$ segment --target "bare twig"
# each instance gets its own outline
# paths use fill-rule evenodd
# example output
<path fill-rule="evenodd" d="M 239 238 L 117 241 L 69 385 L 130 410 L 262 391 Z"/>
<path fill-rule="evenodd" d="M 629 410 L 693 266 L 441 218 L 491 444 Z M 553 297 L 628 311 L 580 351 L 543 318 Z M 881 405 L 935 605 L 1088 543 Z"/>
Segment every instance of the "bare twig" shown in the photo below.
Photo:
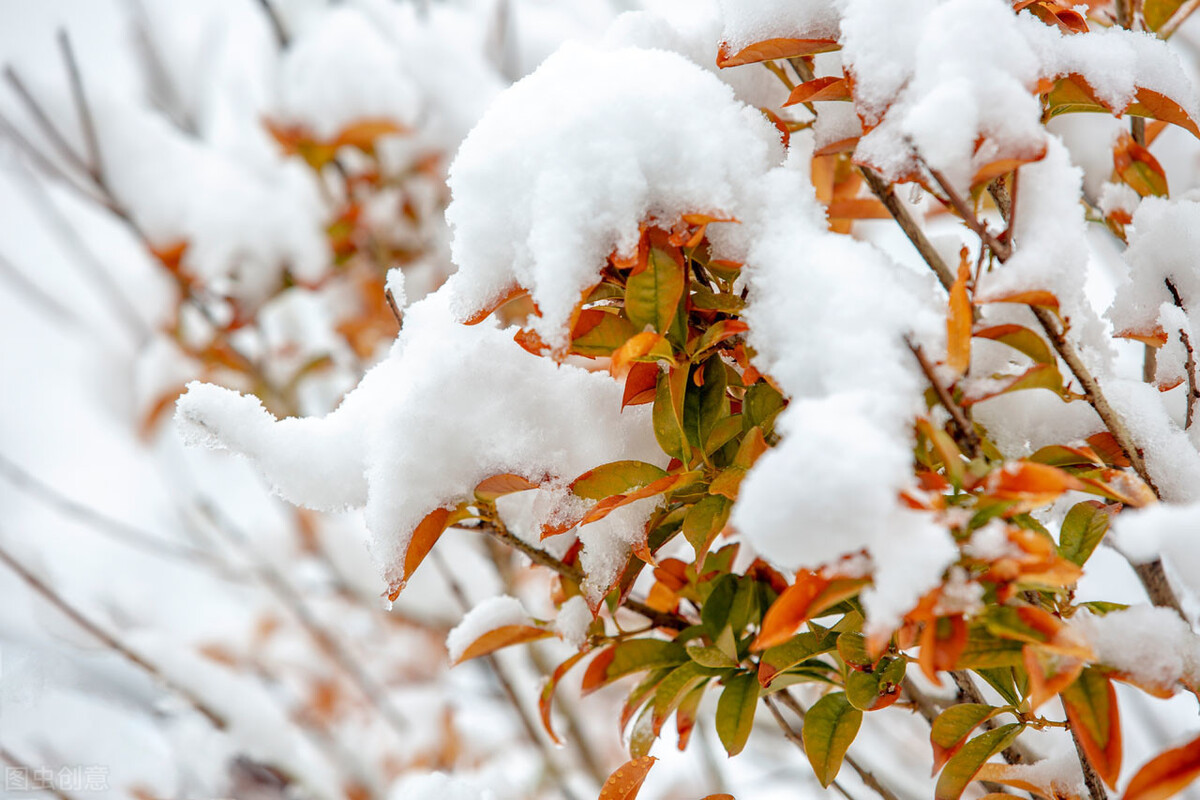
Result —
<path fill-rule="evenodd" d="M 803 740 L 800 734 L 794 730 L 780 711 L 773 696 L 765 695 L 762 699 L 776 721 L 785 739 L 793 744 L 803 752 L 804 748 Z M 851 794 L 835 779 L 831 785 L 847 800 L 855 800 Z"/>
<path fill-rule="evenodd" d="M 870 189 L 889 211 L 928 266 L 932 269 L 947 292 L 954 283 L 954 274 L 929 241 L 915 219 L 911 216 L 901 200 L 895 194 L 893 187 L 876 173 L 867 167 L 859 167 Z"/>
<path fill-rule="evenodd" d="M 67 70 L 72 96 L 76 109 L 88 154 L 87 164 L 89 173 L 98 184 L 103 184 L 104 170 L 93 117 L 86 96 L 79 68 L 69 36 L 65 29 L 60 28 L 57 34 L 57 41 Z"/>
<path fill-rule="evenodd" d="M 314 641 L 344 672 L 398 737 L 403 741 L 410 736 L 409 725 L 389 697 L 386 688 L 366 670 L 337 637 L 320 622 L 303 597 L 283 576 L 277 569 L 252 549 L 246 536 L 212 504 L 198 497 L 195 503 L 197 510 L 229 541 L 240 548 L 251 561 L 262 583 L 292 614 Z"/>
<path fill-rule="evenodd" d="M 12 66 L 8 65 L 4 70 L 5 78 L 43 134 L 53 147 L 60 157 L 85 174 L 92 175 L 91 170 L 86 162 L 67 141 L 61 132 Z"/>
<path fill-rule="evenodd" d="M 226 724 L 222 716 L 191 690 L 173 681 L 156 666 L 129 648 L 85 616 L 0 546 L 0 559 L 32 589 L 76 624 L 103 644 L 149 675 L 167 689 L 181 698 L 210 721 L 217 729 L 223 729 Z"/>
<path fill-rule="evenodd" d="M 4 256 L 0 253 L 0 276 L 5 278 L 28 299 L 48 313 L 56 322 L 80 328 L 85 327 L 79 317 L 69 308 L 61 303 L 49 293 L 36 284 Z"/>
<path fill-rule="evenodd" d="M 1169 39 L 1196 9 L 1200 7 L 1200 0 L 1186 0 L 1168 19 L 1165 23 L 1158 28 L 1157 35 L 1162 39 Z"/>
<path fill-rule="evenodd" d="M 257 0 L 267 18 L 277 43 L 281 49 L 285 49 L 289 46 L 290 40 L 289 36 L 278 13 L 274 8 L 269 0 Z"/>
<path fill-rule="evenodd" d="M 957 432 L 955 439 L 971 459 L 978 457 L 981 452 L 981 443 L 972 423 L 967 417 L 965 411 L 954 401 L 949 392 L 938 378 L 931 365 L 924 355 L 921 347 L 906 337 L 905 342 L 915 357 L 923 373 L 935 392 L 940 402 L 949 414 Z"/>
<path fill-rule="evenodd" d="M 1071 727 L 1071 735 L 1078 757 L 1083 774 L 1086 787 L 1092 800 L 1107 800 L 1108 795 L 1101 779 L 1088 759 L 1083 749 L 1079 739 L 1073 727 Z"/>
<path fill-rule="evenodd" d="M 1002 242 L 991 232 L 954 188 L 952 184 L 937 170 L 926 165 L 929 172 L 944 192 L 955 210 L 963 220 L 980 238 L 1001 261 L 1005 261 L 1011 254 L 1011 249 L 1008 243 Z"/>
<path fill-rule="evenodd" d="M 1190 428 L 1193 423 L 1196 403 L 1200 396 L 1200 389 L 1197 385 L 1196 360 L 1193 346 L 1189 335 L 1181 329 L 1179 334 L 1186 351 L 1186 358 L 1185 365 L 1188 388 L 1186 410 L 1185 429 Z M 1173 281 L 1167 277 L 1165 284 L 1172 297 L 1174 304 L 1186 314 L 1187 310 Z"/>
<path fill-rule="evenodd" d="M 87 200 L 115 212 L 107 198 L 95 194 L 93 190 L 81 184 L 77 178 L 69 173 L 61 166 L 43 153 L 29 141 L 11 121 L 0 114 L 0 132 L 15 145 L 17 150 L 25 154 L 42 172 L 52 176 Z"/>
<path fill-rule="evenodd" d="M 521 702 L 506 671 L 494 655 L 488 654 L 484 659 L 519 720 L 524 733 L 530 744 L 539 750 L 547 772 L 557 785 L 565 800 L 576 800 L 574 793 L 569 789 L 566 779 L 554 758 L 553 753 L 538 734 L 537 727 Z M 430 554 L 439 573 L 448 586 L 462 612 L 466 613 L 472 608 L 472 604 L 452 571 L 446 563 L 440 552 L 435 549 Z"/>

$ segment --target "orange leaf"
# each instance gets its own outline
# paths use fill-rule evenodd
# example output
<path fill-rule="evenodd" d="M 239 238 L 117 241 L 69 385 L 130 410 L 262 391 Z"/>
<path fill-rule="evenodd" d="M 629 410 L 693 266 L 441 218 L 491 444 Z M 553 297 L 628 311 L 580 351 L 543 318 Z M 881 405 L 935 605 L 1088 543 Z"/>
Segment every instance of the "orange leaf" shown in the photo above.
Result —
<path fill-rule="evenodd" d="M 550 637 L 554 635 L 551 631 L 528 625 L 505 625 L 486 632 L 468 646 L 454 664 L 489 654 L 504 647 Z"/>
<path fill-rule="evenodd" d="M 1039 160 L 1044 157 L 1046 151 L 1044 147 L 1036 157 L 1028 158 L 1005 158 L 985 164 L 977 170 L 971 182 L 972 188 L 989 183 L 996 178 L 1014 171 L 1024 164 Z"/>
<path fill-rule="evenodd" d="M 482 500 L 493 500 L 500 496 L 536 488 L 538 484 L 528 480 L 521 476 L 509 473 L 495 475 L 483 480 L 475 487 L 474 494 Z"/>
<path fill-rule="evenodd" d="M 1131 187 L 1140 197 L 1155 196 L 1164 196 L 1168 194 L 1168 184 L 1164 169 L 1146 147 L 1139 144 L 1127 133 L 1122 133 L 1113 149 L 1114 170 L 1124 183 Z"/>
<path fill-rule="evenodd" d="M 1072 684 L 1079 676 L 1084 666 L 1084 660 L 1052 653 L 1027 643 L 1023 649 L 1023 661 L 1029 676 L 1029 690 L 1028 699 L 1030 712 L 1036 711 L 1041 705 Z"/>
<path fill-rule="evenodd" d="M 731 53 L 727 42 L 720 42 L 716 63 L 718 67 L 725 68 L 776 59 L 782 59 L 812 55 L 837 50 L 839 46 L 836 40 L 819 38 L 815 39 L 774 38 L 755 43 L 743 48 L 735 53 Z"/>
<path fill-rule="evenodd" d="M 417 526 L 412 533 L 403 558 L 403 566 L 400 578 L 389 587 L 389 599 L 394 601 L 405 586 L 408 580 L 451 522 L 451 509 L 439 508 L 429 513 Z"/>
<path fill-rule="evenodd" d="M 882 202 L 874 198 L 851 198 L 849 199 L 835 200 L 829 204 L 827 215 L 831 219 L 892 219 L 891 215 Z"/>
<path fill-rule="evenodd" d="M 932 683 L 940 686 L 941 682 L 937 672 L 941 670 L 953 670 L 968 642 L 968 626 L 963 616 L 959 614 L 951 616 L 936 618 L 926 623 L 921 634 L 919 663 L 923 672 Z"/>
<path fill-rule="evenodd" d="M 1028 505 L 1037 506 L 1049 504 L 1066 491 L 1084 489 L 1084 483 L 1063 470 L 1048 465 L 1025 461 L 1009 462 L 1002 468 L 991 473 L 984 482 L 987 495 L 999 499 L 1020 501 Z"/>
<path fill-rule="evenodd" d="M 382 118 L 367 118 L 351 124 L 341 130 L 332 143 L 336 147 L 349 146 L 368 152 L 372 151 L 377 140 L 384 136 L 407 133 L 407 129 L 394 121 Z"/>
<path fill-rule="evenodd" d="M 655 395 L 659 370 L 657 364 L 646 362 L 637 362 L 632 365 L 626 378 L 622 401 L 622 408 L 631 405 L 638 405 L 653 402 Z"/>
<path fill-rule="evenodd" d="M 1058 300 L 1051 292 L 1042 290 L 1032 290 L 982 298 L 977 297 L 976 301 L 982 303 L 1017 303 L 1050 308 L 1057 311 L 1060 305 Z"/>
<path fill-rule="evenodd" d="M 479 309 L 463 322 L 467 325 L 473 325 L 481 323 L 492 313 L 507 303 L 518 298 L 528 294 L 528 290 L 523 287 L 513 285 L 502 295 L 492 302 Z"/>
<path fill-rule="evenodd" d="M 969 253 L 965 247 L 960 250 L 960 262 L 956 279 L 949 292 L 949 308 L 947 320 L 947 356 L 946 365 L 958 376 L 962 376 L 966 371 L 970 363 L 970 344 L 973 321 L 973 310 L 967 288 L 967 283 L 969 276 Z"/>
<path fill-rule="evenodd" d="M 750 648 L 756 652 L 782 643 L 791 638 L 803 623 L 836 604 L 855 595 L 869 581 L 859 578 L 826 578 L 818 572 L 803 569 L 797 573 L 795 583 L 782 593 L 764 615 L 761 631 Z"/>
<path fill-rule="evenodd" d="M 648 773 L 657 759 L 652 756 L 643 756 L 627 762 L 612 773 L 602 786 L 598 800 L 635 800 Z"/>
<path fill-rule="evenodd" d="M 1137 116 L 1146 116 L 1177 125 L 1187 130 L 1195 136 L 1200 137 L 1200 129 L 1181 106 L 1173 100 L 1158 92 L 1144 88 L 1138 88 L 1135 102 L 1125 109 L 1125 113 Z"/>
<path fill-rule="evenodd" d="M 638 500 L 667 492 L 679 485 L 695 478 L 697 473 L 686 472 L 668 476 L 656 480 L 640 488 L 625 494 L 614 495 L 598 502 L 580 521 L 579 525 L 586 525 L 604 518 L 615 509 Z"/>
<path fill-rule="evenodd" d="M 1114 788 L 1120 772 L 1122 753 L 1122 739 L 1115 687 L 1111 679 L 1098 669 L 1088 668 L 1083 671 L 1077 680 L 1060 694 L 1069 722 L 1086 756 L 1105 783 Z"/>
<path fill-rule="evenodd" d="M 617 349 L 611 357 L 610 372 L 615 376 L 621 375 L 629 368 L 629 364 L 636 359 L 645 357 L 653 351 L 665 338 L 662 334 L 651 331 L 644 331 L 633 336 Z"/>
<path fill-rule="evenodd" d="M 1164 752 L 1142 766 L 1130 781 L 1122 800 L 1163 800 L 1182 790 L 1200 775 L 1200 736 L 1186 744 Z"/>
<path fill-rule="evenodd" d="M 974 778 L 979 781 L 999 783 L 1019 789 L 1050 800 L 1079 800 L 1079 796 L 1059 780 L 1055 780 L 1052 773 L 1042 775 L 1025 769 L 1025 765 L 1013 765 L 987 761 L 981 768 Z M 1012 800 L 1013 794 L 985 795 L 982 799 L 993 797 L 997 800 L 1004 798 Z"/>
<path fill-rule="evenodd" d="M 850 100 L 851 96 L 848 81 L 844 77 L 826 76 L 802 83 L 795 88 L 784 103 L 784 107 L 802 103 L 825 101 Z"/>
<path fill-rule="evenodd" d="M 554 731 L 551 718 L 551 711 L 554 692 L 558 684 L 568 671 L 581 659 L 587 654 L 588 650 L 583 650 L 572 655 L 560 664 L 543 686 L 539 698 L 539 711 L 543 727 L 552 741 L 560 746 L 563 742 Z"/>

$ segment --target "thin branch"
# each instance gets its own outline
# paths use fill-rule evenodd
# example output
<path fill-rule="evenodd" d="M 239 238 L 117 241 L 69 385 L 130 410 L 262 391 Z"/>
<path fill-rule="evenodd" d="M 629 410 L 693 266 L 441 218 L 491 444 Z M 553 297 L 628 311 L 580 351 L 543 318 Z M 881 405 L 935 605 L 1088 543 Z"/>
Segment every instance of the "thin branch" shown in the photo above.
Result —
<path fill-rule="evenodd" d="M 58 164 L 44 154 L 27 139 L 11 121 L 0 114 L 0 132 L 13 142 L 19 152 L 23 153 L 43 172 L 54 177 L 85 199 L 115 212 L 108 199 L 93 193 L 93 190 L 84 186 L 72 175 L 67 172 Z"/>
<path fill-rule="evenodd" d="M 1197 386 L 1196 359 L 1192 343 L 1189 334 L 1181 329 L 1179 334 L 1186 351 L 1185 367 L 1187 376 L 1188 390 L 1186 412 L 1185 429 L 1190 428 L 1193 423 L 1196 403 L 1200 396 L 1200 390 Z M 1174 304 L 1187 315 L 1187 310 L 1173 281 L 1167 277 L 1165 284 L 1171 294 Z"/>
<path fill-rule="evenodd" d="M 1186 0 L 1168 19 L 1165 23 L 1158 28 L 1157 35 L 1164 40 L 1170 38 L 1195 10 L 1200 7 L 1200 0 Z"/>
<path fill-rule="evenodd" d="M 277 43 L 281 49 L 285 49 L 289 46 L 290 40 L 289 36 L 278 13 L 274 8 L 269 0 L 257 0 L 267 18 Z"/>
<path fill-rule="evenodd" d="M 156 666 L 129 648 L 85 616 L 44 582 L 33 574 L 2 547 L 0 547 L 0 559 L 31 588 L 78 626 L 86 631 L 105 646 L 119 654 L 132 664 L 148 674 L 163 686 L 184 700 L 207 719 L 215 728 L 224 729 L 226 724 L 222 716 L 191 690 L 173 681 Z"/>
<path fill-rule="evenodd" d="M 929 172 L 945 193 L 954 209 L 968 226 L 972 229 L 997 257 L 1003 262 L 1011 255 L 1011 249 L 1008 243 L 1002 242 L 988 229 L 985 223 L 981 221 L 974 211 L 958 193 L 941 172 L 926 165 Z"/>
<path fill-rule="evenodd" d="M 111 517 L 66 495 L 27 472 L 4 455 L 0 453 L 0 475 L 20 490 L 59 512 L 123 544 L 154 553 L 160 556 L 169 557 L 191 565 L 200 565 L 217 570 L 224 578 L 243 579 L 214 555 L 191 546 L 170 541 Z"/>
<path fill-rule="evenodd" d="M 68 142 L 41 105 L 32 94 L 20 76 L 11 65 L 7 65 L 4 70 L 5 78 L 18 96 L 22 103 L 46 138 L 62 158 L 83 173 L 89 175 L 93 174 L 87 163 Z"/>
<path fill-rule="evenodd" d="M 546 552 L 525 542 L 512 534 L 503 526 L 490 521 L 481 521 L 476 527 L 467 529 L 481 530 L 524 554 L 534 563 L 547 567 L 577 583 L 582 583 L 585 577 L 583 571 L 577 567 L 568 565 Z M 680 615 L 659 611 L 634 598 L 627 598 L 622 602 L 622 606 L 644 617 L 656 626 L 682 630 L 695 623 Z"/>
<path fill-rule="evenodd" d="M 556 762 L 550 749 L 538 734 L 537 727 L 522 704 L 506 671 L 493 654 L 487 654 L 484 659 L 515 713 L 521 723 L 523 731 L 530 744 L 539 750 L 546 770 L 558 786 L 560 792 L 566 800 L 577 800 L 573 792 L 569 789 L 564 775 Z M 439 551 L 435 549 L 430 554 L 438 571 L 448 586 L 463 614 L 471 610 L 472 605 L 454 574 Z"/>
<path fill-rule="evenodd" d="M 380 716 L 402 741 L 410 737 L 410 726 L 391 700 L 385 687 L 366 670 L 337 637 L 323 625 L 298 591 L 265 559 L 261 557 L 250 547 L 248 538 L 239 530 L 213 505 L 198 498 L 195 507 L 229 541 L 239 547 L 252 562 L 256 572 L 264 586 L 289 610 L 322 651 L 328 654 L 372 705 Z"/>
<path fill-rule="evenodd" d="M 74 102 L 88 153 L 88 172 L 98 184 L 102 184 L 104 171 L 94 120 L 86 95 L 80 71 L 68 33 L 64 28 L 59 28 L 57 35 L 57 41 L 67 70 L 72 97 Z"/>
<path fill-rule="evenodd" d="M 971 459 L 978 457 L 981 452 L 981 443 L 972 423 L 967 417 L 965 411 L 954 401 L 949 392 L 938 378 L 932 366 L 925 357 L 921 347 L 905 336 L 905 342 L 915 357 L 923 373 L 935 392 L 940 402 L 949 414 L 957 432 L 955 439 Z"/>
<path fill-rule="evenodd" d="M 1083 749 L 1075 730 L 1071 727 L 1071 735 L 1078 757 L 1083 774 L 1086 787 L 1092 800 L 1108 800 L 1108 795 L 1101 779 L 1088 759 Z"/>
<path fill-rule="evenodd" d="M 884 205 L 899 225 L 928 266 L 932 269 L 945 289 L 949 291 L 955 280 L 954 273 L 940 256 L 903 203 L 895 194 L 893 187 L 872 170 L 866 167 L 860 167 L 861 172 L 871 190 Z"/>
<path fill-rule="evenodd" d="M 30 301 L 44 309 L 56 322 L 78 328 L 86 327 L 78 316 L 68 307 L 62 304 L 58 300 L 35 283 L 2 254 L 0 254 L 0 276 L 5 278 Z"/>
<path fill-rule="evenodd" d="M 804 744 L 801 735 L 793 729 L 777 706 L 775 699 L 772 695 L 765 695 L 762 699 L 776 721 L 785 739 L 804 752 Z M 831 785 L 847 800 L 856 800 L 853 796 L 835 779 Z"/>

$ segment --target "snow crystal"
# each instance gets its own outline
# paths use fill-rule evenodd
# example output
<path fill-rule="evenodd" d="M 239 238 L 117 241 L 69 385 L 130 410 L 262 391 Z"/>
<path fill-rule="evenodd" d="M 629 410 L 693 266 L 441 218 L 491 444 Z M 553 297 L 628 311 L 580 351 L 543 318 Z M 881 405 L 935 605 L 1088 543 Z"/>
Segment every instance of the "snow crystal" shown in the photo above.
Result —
<path fill-rule="evenodd" d="M 1194 502 L 1200 498 L 1200 456 L 1185 432 L 1170 417 L 1163 405 L 1161 396 L 1157 389 L 1139 381 L 1113 378 L 1105 383 L 1106 396 L 1115 411 L 1127 426 L 1133 439 L 1142 451 L 1147 468 L 1164 501 L 1179 503 Z"/>
<path fill-rule="evenodd" d="M 482 636 L 491 631 L 506 626 L 517 625 L 534 626 L 535 622 L 519 600 L 507 595 L 500 595 L 486 600 L 478 604 L 463 617 L 460 623 L 449 632 L 446 639 L 446 644 L 450 661 L 457 662 L 469 646 Z"/>
<path fill-rule="evenodd" d="M 494 474 L 515 473 L 533 482 L 553 478 L 567 481 L 600 464 L 629 458 L 664 465 L 667 459 L 655 442 L 650 423 L 650 405 L 620 410 L 622 386 L 607 375 L 529 355 L 492 321 L 466 327 L 452 320 L 444 290 L 406 309 L 404 327 L 388 358 L 371 370 L 335 411 L 323 418 L 273 420 L 256 399 L 194 382 L 178 404 L 176 419 L 189 442 L 228 449 L 249 456 L 286 500 L 322 510 L 364 505 L 375 555 L 393 580 L 414 527 L 432 510 L 470 498 L 478 482 Z"/>
<path fill-rule="evenodd" d="M 586 641 L 589 628 L 594 618 L 585 599 L 579 595 L 566 600 L 560 609 L 555 622 L 555 629 L 558 635 L 569 645 L 574 648 L 580 648 Z"/>
<path fill-rule="evenodd" d="M 740 218 L 745 188 L 779 158 L 779 134 L 758 112 L 737 102 L 731 89 L 707 71 L 672 53 L 629 48 L 606 51 L 571 43 L 549 58 L 537 71 L 502 94 L 464 142 L 450 170 L 449 184 L 454 195 L 446 216 L 453 228 L 452 256 L 460 271 L 449 281 L 456 313 L 464 318 L 502 297 L 515 283 L 528 288 L 544 316 L 533 324 L 547 342 L 562 344 L 567 321 L 582 292 L 596 282 L 606 257 L 615 249 L 628 254 L 637 243 L 640 223 L 653 216 L 671 224 L 683 213 L 726 213 Z"/>
<path fill-rule="evenodd" d="M 1200 249 L 1200 196 L 1193 192 L 1178 199 L 1148 197 L 1138 206 L 1129 231 L 1129 246 L 1123 255 L 1130 271 L 1117 287 L 1116 298 L 1109 314 L 1116 331 L 1148 332 L 1160 325 L 1159 312 L 1162 304 L 1174 301 L 1164 283 L 1168 278 L 1175 286 L 1186 308 L 1200 308 L 1200 273 L 1195 268 L 1195 255 Z"/>
<path fill-rule="evenodd" d="M 1099 616 L 1084 610 L 1070 620 L 1072 628 L 1082 633 L 1095 652 L 1099 662 L 1117 669 L 1139 682 L 1167 690 L 1181 680 L 1193 683 L 1200 681 L 1200 640 L 1173 610 L 1141 604 Z"/>

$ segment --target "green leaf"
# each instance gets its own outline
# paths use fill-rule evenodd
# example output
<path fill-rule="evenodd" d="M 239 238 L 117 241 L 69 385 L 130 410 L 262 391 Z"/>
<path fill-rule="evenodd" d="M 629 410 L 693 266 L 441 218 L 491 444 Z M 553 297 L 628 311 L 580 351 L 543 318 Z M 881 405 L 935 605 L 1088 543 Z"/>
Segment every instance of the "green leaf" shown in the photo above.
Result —
<path fill-rule="evenodd" d="M 860 710 L 870 711 L 885 707 L 895 700 L 905 676 L 907 661 L 903 658 L 881 660 L 873 671 L 849 670 L 845 680 L 845 694 L 850 703 Z"/>
<path fill-rule="evenodd" d="M 957 661 L 956 667 L 962 669 L 984 669 L 1019 666 L 1023 666 L 1022 643 L 998 637 L 981 625 L 973 625 L 970 630 L 967 645 Z"/>
<path fill-rule="evenodd" d="M 759 672 L 760 683 L 764 686 L 769 686 L 777 675 L 818 655 L 829 652 L 837 647 L 838 633 L 827 631 L 823 632 L 809 631 L 797 635 L 784 643 L 767 649 L 760 655 Z"/>
<path fill-rule="evenodd" d="M 726 293 L 715 293 L 703 286 L 695 290 L 691 297 L 691 302 L 697 309 L 712 310 L 735 314 L 743 310 L 745 306 L 745 302 L 740 296 Z"/>
<path fill-rule="evenodd" d="M 1109 528 L 1111 518 L 1107 509 L 1098 501 L 1085 501 L 1073 506 L 1068 512 L 1061 527 L 1059 550 L 1061 556 L 1080 566 L 1084 565 Z"/>
<path fill-rule="evenodd" d="M 723 417 L 714 425 L 705 442 L 704 449 L 706 455 L 711 455 L 735 439 L 743 431 L 743 417 L 740 413 Z"/>
<path fill-rule="evenodd" d="M 719 737 L 729 756 L 734 756 L 742 751 L 752 728 L 759 694 L 759 684 L 754 673 L 744 673 L 728 679 L 718 702 L 716 714 L 716 729 Z"/>
<path fill-rule="evenodd" d="M 973 671 L 986 681 L 1008 703 L 1015 706 L 1020 704 L 1022 698 L 1016 687 L 1012 667 L 999 667 L 995 668 L 977 668 Z"/>
<path fill-rule="evenodd" d="M 729 416 L 730 404 L 726 392 L 728 384 L 725 364 L 719 356 L 713 356 L 703 364 L 704 385 L 699 388 L 699 403 L 697 425 L 697 437 L 694 442 L 697 448 L 706 449 L 708 441 L 719 422 Z"/>
<path fill-rule="evenodd" d="M 668 475 L 666 471 L 654 465 L 644 462 L 630 460 L 613 462 L 600 466 L 581 475 L 572 482 L 570 488 L 575 495 L 585 499 L 602 500 L 615 495 L 624 494 L 647 485 Z"/>
<path fill-rule="evenodd" d="M 715 675 L 720 674 L 720 670 L 707 668 L 695 662 L 689 662 L 673 670 L 658 686 L 655 692 L 653 703 L 653 726 L 656 734 L 660 731 L 664 722 L 677 708 L 686 696 L 698 685 Z"/>
<path fill-rule="evenodd" d="M 996 714 L 1000 710 L 984 704 L 963 703 L 946 708 L 932 723 L 930 739 L 933 750 L 933 772 L 935 773 L 955 755 L 973 731 L 982 723 Z"/>
<path fill-rule="evenodd" d="M 734 668 L 738 666 L 738 662 L 732 658 L 720 648 L 715 646 L 705 646 L 693 645 L 686 648 L 688 654 L 693 661 L 703 667 L 718 669 L 727 668 Z"/>
<path fill-rule="evenodd" d="M 635 328 L 640 331 L 649 326 L 659 333 L 666 334 L 676 313 L 676 309 L 684 293 L 685 283 L 685 268 L 668 252 L 657 248 L 651 248 L 646 269 L 629 276 L 626 284 L 625 311 Z"/>
<path fill-rule="evenodd" d="M 856 736 L 863 718 L 862 711 L 852 706 L 844 694 L 839 692 L 825 695 L 811 707 L 805 716 L 802 732 L 805 752 L 822 787 L 828 787 L 837 776 L 848 748 Z"/>
<path fill-rule="evenodd" d="M 980 735 L 963 746 L 946 764 L 938 780 L 935 790 L 935 800 L 958 800 L 966 788 L 987 760 L 1007 747 L 1012 743 L 1023 728 L 1018 722 L 999 727 Z"/>
<path fill-rule="evenodd" d="M 781 394 L 765 380 L 761 380 L 747 388 L 743 401 L 743 425 L 746 430 L 759 425 L 763 430 L 764 435 L 768 435 L 773 431 L 774 419 L 782 409 L 786 406 L 786 402 Z"/>
<path fill-rule="evenodd" d="M 629 743 L 629 753 L 632 758 L 639 758 L 647 755 L 657 738 L 653 722 L 653 704 L 647 704 L 642 710 L 632 728 Z"/>
<path fill-rule="evenodd" d="M 752 620 L 757 621 L 759 617 L 758 594 L 758 586 L 757 581 L 745 577 L 737 579 L 737 591 L 731 606 L 728 621 L 734 632 L 740 634 Z"/>
<path fill-rule="evenodd" d="M 718 495 L 708 495 L 692 505 L 683 521 L 682 530 L 684 536 L 695 551 L 696 561 L 700 562 L 718 533 L 725 527 L 733 505 L 725 498 Z"/>
<path fill-rule="evenodd" d="M 606 681 L 611 681 L 631 673 L 683 664 L 689 660 L 685 648 L 678 643 L 647 638 L 626 640 L 615 645 L 613 657 L 605 672 Z"/>
<path fill-rule="evenodd" d="M 862 667 L 873 665 L 876 660 L 871 657 L 867 651 L 865 637 L 858 633 L 845 633 L 837 640 L 837 652 L 844 662 L 850 665 Z"/>
<path fill-rule="evenodd" d="M 583 334 L 573 339 L 571 346 L 573 352 L 586 356 L 608 356 L 640 331 L 633 324 L 619 314 L 619 310 L 613 307 L 586 309 L 584 313 L 594 315 L 590 321 L 596 323 Z"/>
<path fill-rule="evenodd" d="M 716 638 L 728 624 L 733 603 L 737 590 L 737 582 L 735 576 L 727 574 L 718 578 L 711 584 L 711 588 L 701 608 L 701 621 L 712 637 Z"/>
<path fill-rule="evenodd" d="M 659 374 L 652 414 L 653 427 L 657 441 L 665 453 L 685 463 L 690 462 L 690 451 L 683 425 L 683 406 L 688 376 L 688 369 L 678 368 L 669 373 Z"/>

